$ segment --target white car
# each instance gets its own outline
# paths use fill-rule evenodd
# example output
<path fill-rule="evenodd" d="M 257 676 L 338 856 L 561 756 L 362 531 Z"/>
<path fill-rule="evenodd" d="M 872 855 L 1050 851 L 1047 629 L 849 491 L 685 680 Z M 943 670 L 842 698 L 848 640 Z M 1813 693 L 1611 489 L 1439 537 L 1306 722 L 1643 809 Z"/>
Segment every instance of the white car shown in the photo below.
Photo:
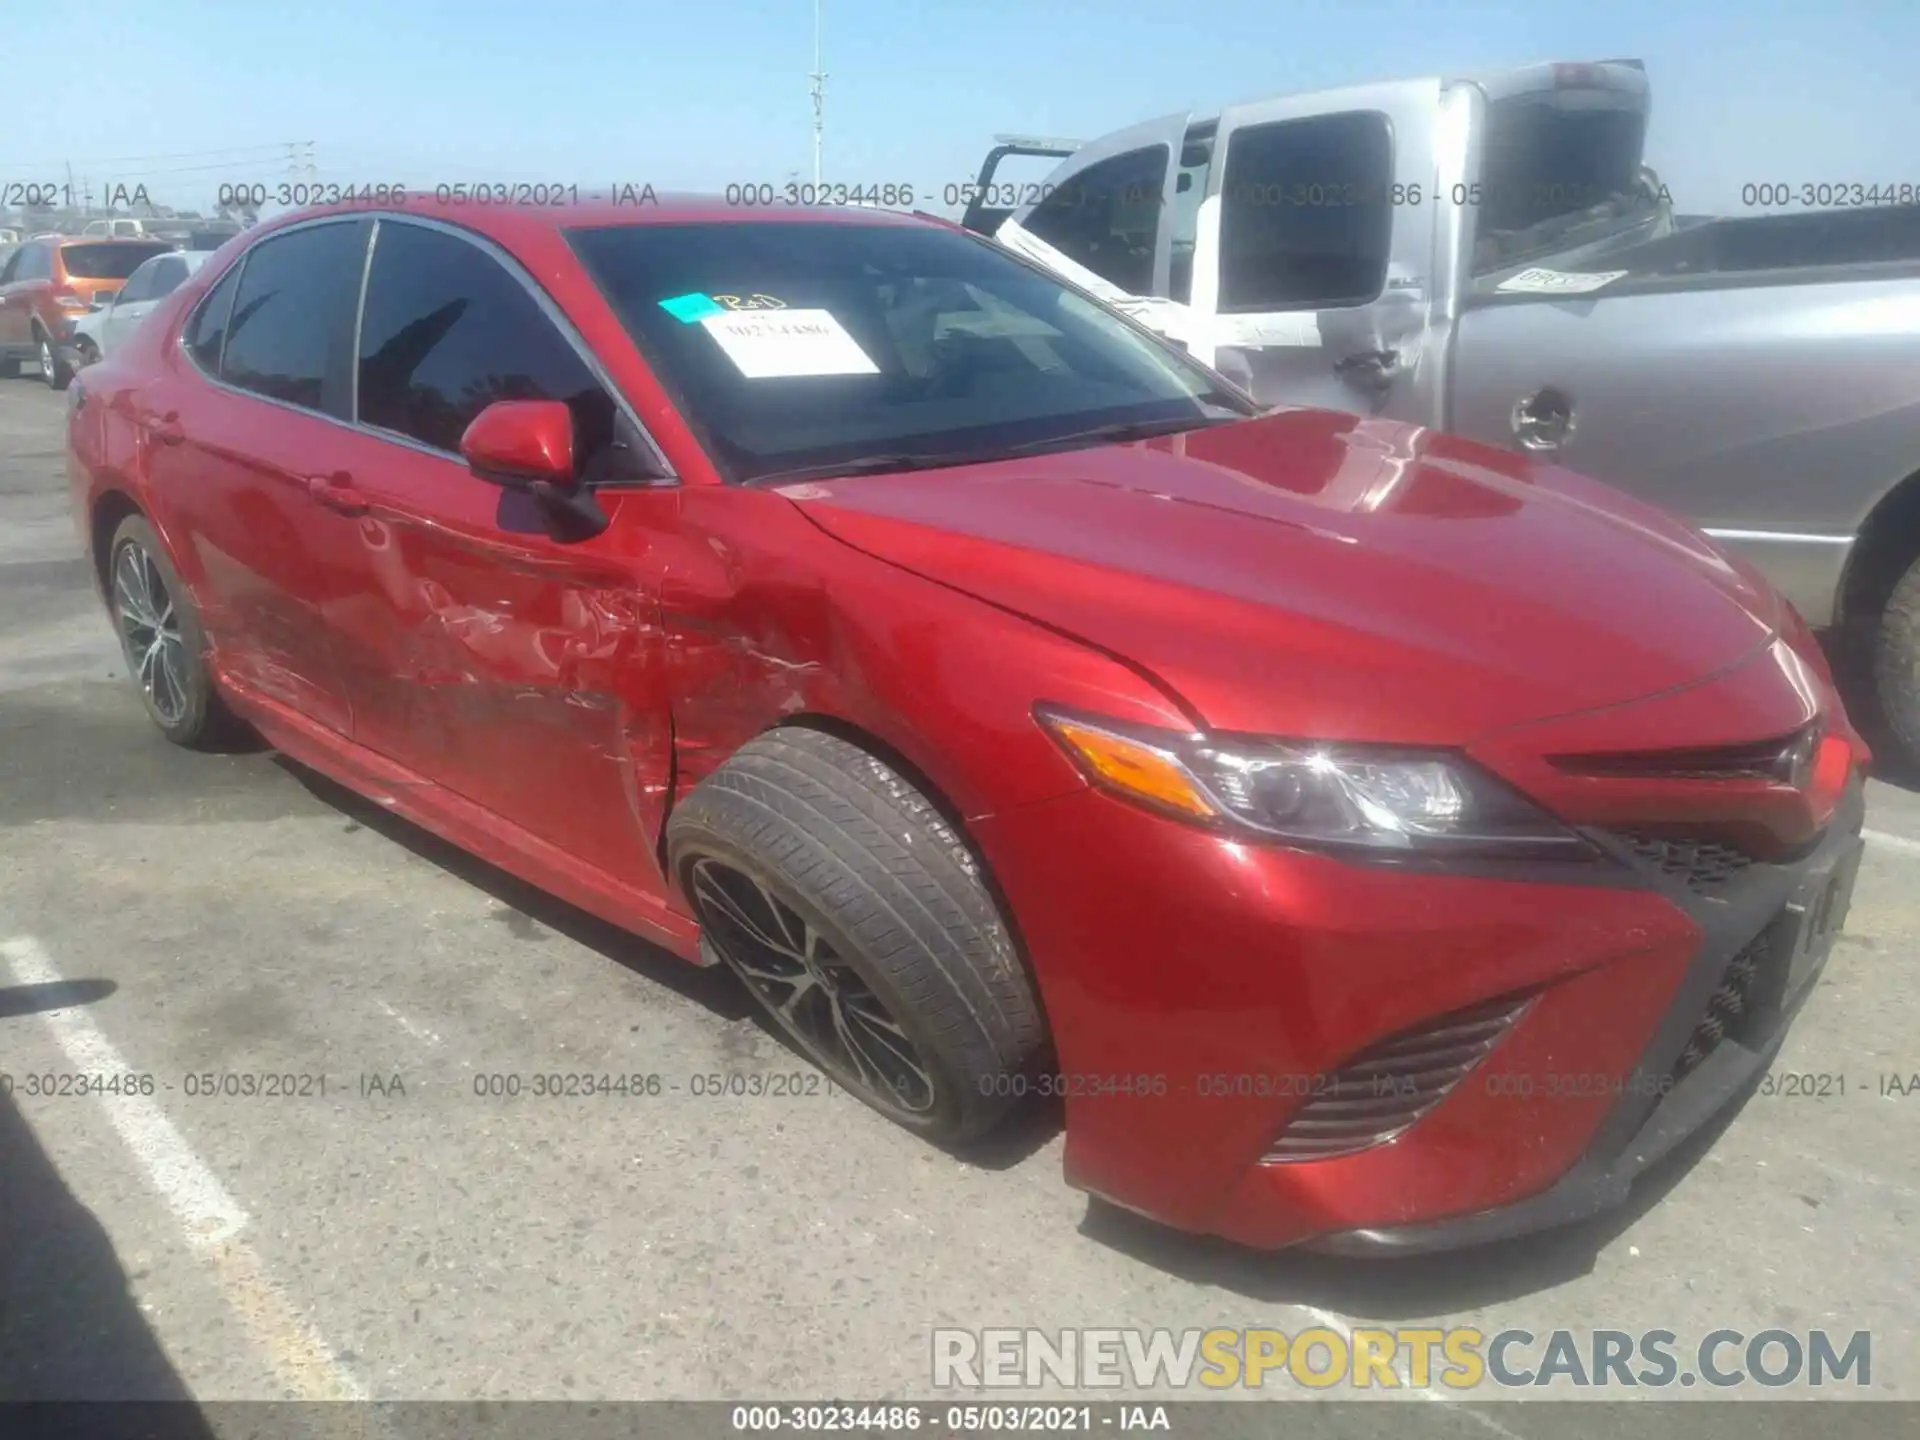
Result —
<path fill-rule="evenodd" d="M 77 369 L 95 362 L 111 352 L 156 305 L 189 277 L 213 252 L 189 251 L 158 254 L 136 268 L 119 291 L 106 298 L 106 303 L 82 316 L 76 323 L 68 344 L 70 364 Z"/>
<path fill-rule="evenodd" d="M 84 237 L 99 236 L 113 238 L 144 238 L 148 233 L 139 219 L 125 217 L 95 220 L 87 224 L 80 233 Z"/>

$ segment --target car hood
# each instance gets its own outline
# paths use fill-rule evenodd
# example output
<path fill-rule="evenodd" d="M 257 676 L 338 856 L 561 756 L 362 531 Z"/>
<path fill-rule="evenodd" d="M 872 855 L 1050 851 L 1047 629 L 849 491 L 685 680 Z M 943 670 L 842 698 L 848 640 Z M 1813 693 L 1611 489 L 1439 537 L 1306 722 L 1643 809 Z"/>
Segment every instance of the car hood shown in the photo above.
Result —
<path fill-rule="evenodd" d="M 1704 537 L 1671 517 L 1574 473 L 1418 427 L 1321 411 L 1294 410 L 1153 440 L 929 471 L 855 477 L 783 487 L 817 525 L 860 550 L 1076 637 L 1144 669 L 1184 701 L 1197 722 L 1219 730 L 1415 744 L 1464 744 L 1494 729 L 1625 702 L 1700 681 L 1755 655 L 1778 631 L 1783 601 Z"/>

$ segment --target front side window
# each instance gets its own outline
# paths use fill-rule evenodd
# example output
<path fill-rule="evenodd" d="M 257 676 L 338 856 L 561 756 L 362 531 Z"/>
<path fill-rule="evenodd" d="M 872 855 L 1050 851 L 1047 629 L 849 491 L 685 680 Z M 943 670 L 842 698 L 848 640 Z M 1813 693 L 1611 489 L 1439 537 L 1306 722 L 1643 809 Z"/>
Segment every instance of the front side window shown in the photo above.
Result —
<path fill-rule="evenodd" d="M 1102 160 L 1071 176 L 1036 206 L 1022 224 L 1026 230 L 1129 294 L 1144 295 L 1152 292 L 1154 255 L 1169 149 L 1159 144 Z"/>
<path fill-rule="evenodd" d="M 758 221 L 731 223 L 644 224 L 570 231 L 575 251 L 727 478 L 739 482 L 856 466 L 953 464 L 1098 442 L 1089 432 L 1125 426 L 1172 432 L 1250 413 L 1249 404 L 1192 361 L 999 245 L 961 232 L 917 224 Z"/>
<path fill-rule="evenodd" d="M 528 290 L 494 258 L 465 238 L 422 226 L 384 220 L 375 240 L 362 321 L 358 365 L 358 420 L 455 454 L 467 425 L 489 404 L 502 400 L 560 400 L 574 411 L 576 461 L 586 475 L 614 437 L 615 403 Z"/>
<path fill-rule="evenodd" d="M 363 266 L 366 222 L 342 222 L 298 229 L 266 239 L 248 251 L 231 314 L 219 371 L 222 380 L 269 398 L 336 415 L 345 413 L 345 341 L 350 337 Z"/>
<path fill-rule="evenodd" d="M 1234 130 L 1228 138 L 1221 194 L 1219 308 L 1222 313 L 1253 313 L 1340 308 L 1376 300 L 1385 287 L 1392 234 L 1393 143 L 1386 116 L 1370 112 L 1352 112 L 1267 123 Z"/>
<path fill-rule="evenodd" d="M 235 263 L 202 301 L 185 328 L 183 339 L 189 353 L 200 368 L 209 375 L 218 375 L 224 341 L 243 261 Z"/>
<path fill-rule="evenodd" d="M 191 272 L 185 260 L 176 255 L 170 255 L 153 262 L 149 275 L 149 289 L 145 299 L 157 300 L 170 294 L 182 284 Z"/>
<path fill-rule="evenodd" d="M 147 262 L 135 270 L 118 293 L 118 303 L 127 304 L 152 298 L 160 269 L 166 262 L 160 257 Z"/>

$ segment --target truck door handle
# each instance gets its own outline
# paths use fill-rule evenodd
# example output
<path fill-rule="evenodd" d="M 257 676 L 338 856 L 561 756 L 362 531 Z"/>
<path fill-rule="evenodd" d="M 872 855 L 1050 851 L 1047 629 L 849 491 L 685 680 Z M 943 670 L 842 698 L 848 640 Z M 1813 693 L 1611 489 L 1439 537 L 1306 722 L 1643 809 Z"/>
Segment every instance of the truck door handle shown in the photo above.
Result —
<path fill-rule="evenodd" d="M 1558 449 L 1567 439 L 1574 429 L 1574 407 L 1570 397 L 1554 387 L 1547 387 L 1517 401 L 1510 416 L 1512 433 L 1521 446 L 1530 451 L 1543 452 Z"/>
<path fill-rule="evenodd" d="M 1376 350 L 1357 353 L 1336 360 L 1333 367 L 1336 374 L 1363 387 L 1379 390 L 1389 386 L 1397 372 L 1400 358 L 1398 352 L 1393 350 Z"/>
<path fill-rule="evenodd" d="M 365 495 L 354 487 L 351 474 L 343 470 L 326 474 L 307 477 L 306 484 L 309 496 L 319 504 L 344 515 L 354 516 L 366 514 L 371 505 Z"/>

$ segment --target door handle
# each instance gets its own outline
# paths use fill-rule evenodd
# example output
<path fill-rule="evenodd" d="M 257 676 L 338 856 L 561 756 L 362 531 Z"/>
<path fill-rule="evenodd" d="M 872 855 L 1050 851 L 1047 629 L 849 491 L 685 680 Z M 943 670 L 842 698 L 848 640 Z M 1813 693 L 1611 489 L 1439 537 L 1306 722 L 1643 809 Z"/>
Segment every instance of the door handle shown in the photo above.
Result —
<path fill-rule="evenodd" d="M 1378 391 L 1389 388 L 1398 371 L 1400 356 L 1395 350 L 1376 350 L 1357 353 L 1335 360 L 1333 368 L 1337 375 L 1364 388 Z"/>
<path fill-rule="evenodd" d="M 307 477 L 306 485 L 309 496 L 319 504 L 344 515 L 354 516 L 366 514 L 371 505 L 365 495 L 354 487 L 351 474 L 343 470 Z"/>
<path fill-rule="evenodd" d="M 1515 438 L 1524 449 L 1537 452 L 1553 451 L 1563 445 L 1574 429 L 1574 409 L 1571 397 L 1553 387 L 1546 387 L 1517 401 L 1511 415 L 1511 429 Z"/>

